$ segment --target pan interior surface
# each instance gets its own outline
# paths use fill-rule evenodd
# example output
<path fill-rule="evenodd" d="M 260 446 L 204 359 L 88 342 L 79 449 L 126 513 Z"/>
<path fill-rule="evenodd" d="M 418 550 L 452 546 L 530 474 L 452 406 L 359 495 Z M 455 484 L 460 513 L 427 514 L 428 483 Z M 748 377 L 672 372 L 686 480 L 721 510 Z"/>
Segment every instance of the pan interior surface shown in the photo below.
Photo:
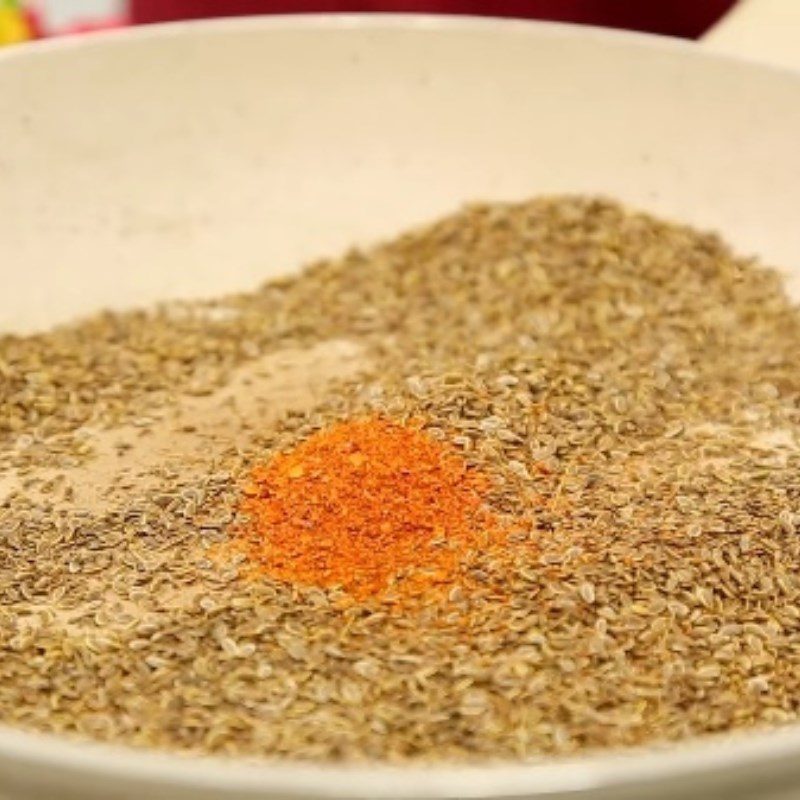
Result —
<path fill-rule="evenodd" d="M 306 17 L 175 25 L 42 45 L 0 55 L 0 91 L 6 111 L 0 118 L 0 265 L 14 280 L 15 291 L 0 298 L 0 329 L 32 331 L 104 307 L 136 306 L 174 297 L 202 297 L 247 288 L 305 261 L 394 233 L 475 200 L 511 200 L 541 194 L 572 192 L 608 195 L 656 214 L 720 232 L 736 249 L 782 267 L 799 269 L 800 236 L 794 212 L 800 171 L 798 81 L 795 75 L 704 54 L 687 45 L 635 35 L 531 23 L 418 17 L 360 18 Z"/>

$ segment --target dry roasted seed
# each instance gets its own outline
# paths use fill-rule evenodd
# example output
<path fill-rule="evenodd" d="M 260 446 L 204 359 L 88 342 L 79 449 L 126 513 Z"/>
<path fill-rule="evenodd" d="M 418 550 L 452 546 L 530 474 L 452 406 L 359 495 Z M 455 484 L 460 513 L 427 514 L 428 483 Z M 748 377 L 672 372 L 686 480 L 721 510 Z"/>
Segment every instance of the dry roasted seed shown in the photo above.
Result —
<path fill-rule="evenodd" d="M 515 205 L 479 205 L 364 252 L 357 250 L 246 294 L 215 301 L 175 303 L 151 311 L 104 314 L 45 334 L 0 337 L 0 488 L 0 558 L 0 722 L 27 728 L 151 747 L 232 756 L 406 761 L 516 759 L 682 739 L 692 734 L 797 721 L 800 690 L 800 454 L 798 432 L 800 316 L 783 295 L 777 274 L 735 256 L 716 238 L 593 199 L 552 197 Z M 357 604 L 340 589 L 289 585 L 261 577 L 223 551 L 249 467 L 338 419 L 376 413 L 420 424 L 494 479 L 488 502 L 509 527 L 501 546 L 470 553 L 453 585 L 409 608 L 395 601 L 414 576 L 397 575 L 388 596 Z M 431 538 L 447 549 L 446 530 Z"/>

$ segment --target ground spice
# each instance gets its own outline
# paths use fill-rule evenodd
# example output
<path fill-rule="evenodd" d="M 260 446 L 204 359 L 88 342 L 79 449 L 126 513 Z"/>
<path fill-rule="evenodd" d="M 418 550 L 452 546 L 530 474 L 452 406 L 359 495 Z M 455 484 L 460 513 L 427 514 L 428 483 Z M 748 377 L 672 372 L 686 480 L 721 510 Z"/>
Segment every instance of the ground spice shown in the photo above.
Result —
<path fill-rule="evenodd" d="M 499 536 L 499 523 L 484 505 L 489 479 L 469 466 L 455 447 L 430 437 L 417 423 L 404 425 L 376 416 L 336 423 L 316 433 L 290 451 L 276 455 L 267 463 L 253 468 L 241 508 L 249 521 L 238 530 L 236 541 L 259 573 L 287 581 L 326 587 L 340 586 L 357 600 L 384 593 L 393 582 L 401 582 L 403 594 L 430 596 L 435 587 L 451 586 L 467 553 Z"/>

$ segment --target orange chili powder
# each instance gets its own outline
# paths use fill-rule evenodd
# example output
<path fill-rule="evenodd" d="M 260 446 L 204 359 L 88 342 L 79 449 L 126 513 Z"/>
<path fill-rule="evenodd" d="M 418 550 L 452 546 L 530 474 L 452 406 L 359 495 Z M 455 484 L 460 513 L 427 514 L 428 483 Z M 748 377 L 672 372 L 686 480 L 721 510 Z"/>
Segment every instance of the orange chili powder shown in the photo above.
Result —
<path fill-rule="evenodd" d="M 431 589 L 452 584 L 469 552 L 486 545 L 500 527 L 485 506 L 485 495 L 491 484 L 486 476 L 468 466 L 455 447 L 432 438 L 416 423 L 404 425 L 376 416 L 336 423 L 253 470 L 240 507 L 248 520 L 235 532 L 237 548 L 246 554 L 255 573 L 291 582 L 325 587 L 340 586 L 358 601 L 383 593 L 393 584 L 405 594 L 429 596 Z"/>

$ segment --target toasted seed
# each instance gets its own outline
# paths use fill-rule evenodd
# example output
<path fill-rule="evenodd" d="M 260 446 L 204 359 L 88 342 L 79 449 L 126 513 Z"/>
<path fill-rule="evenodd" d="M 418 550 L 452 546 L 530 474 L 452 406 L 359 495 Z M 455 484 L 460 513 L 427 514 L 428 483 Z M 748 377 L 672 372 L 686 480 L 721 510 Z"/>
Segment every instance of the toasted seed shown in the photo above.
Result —
<path fill-rule="evenodd" d="M 0 499 L 0 721 L 22 728 L 184 752 L 312 760 L 462 761 L 540 758 L 797 721 L 800 571 L 798 418 L 800 323 L 774 272 L 734 256 L 717 238 L 623 209 L 609 201 L 574 197 L 477 206 L 366 251 L 355 251 L 245 294 L 214 301 L 171 303 L 157 310 L 104 314 L 45 334 L 0 337 L 0 485 L 13 485 Z M 397 574 L 385 594 L 359 603 L 337 587 L 294 586 L 254 575 L 250 563 L 226 551 L 250 467 L 343 417 L 377 413 L 422 426 L 492 478 L 488 502 L 509 528 L 463 560 L 456 580 L 413 604 L 400 602 L 415 576 Z M 447 530 L 417 545 L 448 548 Z"/>

